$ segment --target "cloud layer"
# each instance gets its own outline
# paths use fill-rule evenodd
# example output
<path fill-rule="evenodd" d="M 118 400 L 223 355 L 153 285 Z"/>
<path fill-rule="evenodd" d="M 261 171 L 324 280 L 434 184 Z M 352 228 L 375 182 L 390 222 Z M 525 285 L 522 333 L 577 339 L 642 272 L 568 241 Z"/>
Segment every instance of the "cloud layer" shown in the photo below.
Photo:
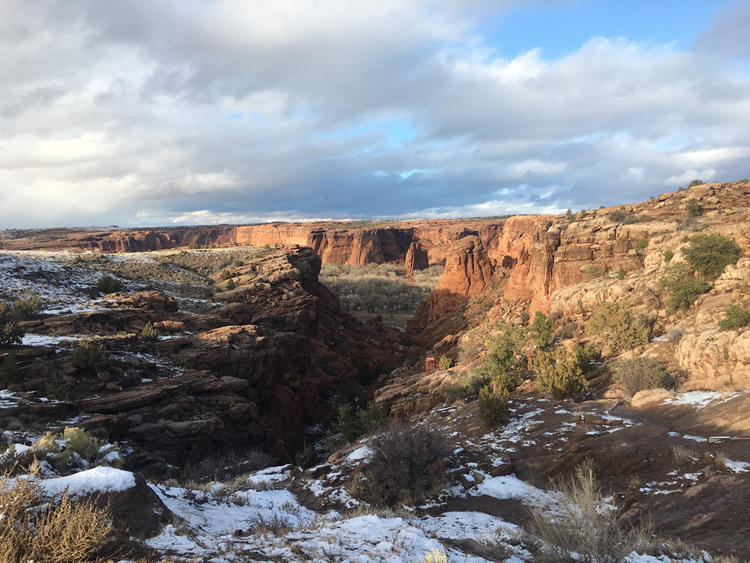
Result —
<path fill-rule="evenodd" d="M 626 38 L 593 37 L 565 56 L 547 58 L 542 47 L 509 56 L 498 50 L 496 37 L 481 34 L 482 22 L 496 21 L 501 35 L 503 15 L 520 3 L 428 0 L 357 2 L 345 0 L 250 2 L 242 0 L 196 0 L 52 3 L 6 0 L 0 10 L 0 85 L 0 223 L 0 228 L 84 224 L 152 225 L 322 218 L 467 216 L 558 211 L 641 200 L 699 178 L 705 181 L 738 179 L 750 175 L 750 81 L 744 32 L 750 22 L 750 11 L 740 3 L 717 14 L 688 51 L 670 45 L 634 43 Z"/>

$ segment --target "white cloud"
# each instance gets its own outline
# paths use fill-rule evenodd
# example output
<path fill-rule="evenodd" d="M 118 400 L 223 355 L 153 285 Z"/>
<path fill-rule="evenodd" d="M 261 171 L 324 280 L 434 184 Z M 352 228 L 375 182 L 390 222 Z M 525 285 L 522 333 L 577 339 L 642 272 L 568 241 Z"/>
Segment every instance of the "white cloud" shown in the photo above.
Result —
<path fill-rule="evenodd" d="M 742 46 L 722 44 L 717 34 L 732 22 L 718 16 L 694 50 L 680 51 L 673 45 L 646 45 L 619 38 L 595 37 L 560 58 L 549 57 L 538 47 L 509 58 L 480 34 L 485 16 L 512 9 L 518 2 L 395 0 L 363 3 L 343 0 L 256 2 L 221 0 L 43 3 L 6 0 L 0 19 L 0 81 L 4 89 L 0 102 L 0 226 L 113 223 L 238 222 L 275 218 L 501 214 L 580 208 L 638 200 L 697 178 L 705 180 L 746 177 L 750 140 L 750 79 L 735 63 L 716 56 L 724 47 L 737 56 Z"/>

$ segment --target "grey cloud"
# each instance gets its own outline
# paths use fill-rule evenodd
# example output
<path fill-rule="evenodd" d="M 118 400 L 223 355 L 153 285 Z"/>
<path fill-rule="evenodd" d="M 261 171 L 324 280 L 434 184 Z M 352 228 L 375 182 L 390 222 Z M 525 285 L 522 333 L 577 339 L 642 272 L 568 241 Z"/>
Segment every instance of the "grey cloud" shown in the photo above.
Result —
<path fill-rule="evenodd" d="M 750 4 L 742 0 L 736 0 L 729 5 L 722 6 L 712 21 L 709 27 L 699 38 L 696 43 L 697 48 L 719 57 L 734 57 L 746 59 L 750 56 L 750 43 L 747 38 L 747 33 L 750 26 Z"/>

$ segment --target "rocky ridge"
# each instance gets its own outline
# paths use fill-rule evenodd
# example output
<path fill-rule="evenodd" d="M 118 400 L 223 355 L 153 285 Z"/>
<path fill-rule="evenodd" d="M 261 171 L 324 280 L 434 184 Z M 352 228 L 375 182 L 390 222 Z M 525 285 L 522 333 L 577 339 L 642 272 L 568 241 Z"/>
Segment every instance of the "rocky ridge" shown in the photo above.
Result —
<path fill-rule="evenodd" d="M 359 364 L 368 363 L 373 371 L 406 355 L 400 332 L 376 322 L 361 325 L 341 310 L 337 299 L 317 281 L 321 259 L 308 248 L 269 252 L 252 262 L 216 276 L 217 286 L 231 283 L 232 287 L 216 294 L 220 305 L 201 315 L 181 312 L 175 299 L 158 290 L 109 297 L 106 307 L 93 311 L 44 316 L 23 324 L 43 345 L 21 348 L 15 353 L 19 374 L 7 389 L 16 396 L 13 407 L 1 411 L 6 428 L 44 428 L 61 419 L 73 420 L 102 439 L 120 442 L 137 452 L 127 458 L 128 467 L 150 475 L 168 475 L 186 463 L 233 450 L 264 449 L 287 461 L 303 446 L 306 426 L 331 414 L 333 408 L 326 398 L 355 377 Z M 92 372 L 75 366 L 72 352 L 77 342 L 93 338 L 109 350 L 109 361 Z M 151 343 L 140 336 L 146 324 L 156 325 L 163 335 Z"/>

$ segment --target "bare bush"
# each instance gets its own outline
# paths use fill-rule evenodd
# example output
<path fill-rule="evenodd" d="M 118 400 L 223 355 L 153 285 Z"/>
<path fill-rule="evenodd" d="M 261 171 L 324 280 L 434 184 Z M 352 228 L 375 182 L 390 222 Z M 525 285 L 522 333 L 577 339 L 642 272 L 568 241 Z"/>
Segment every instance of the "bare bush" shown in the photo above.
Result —
<path fill-rule="evenodd" d="M 652 358 L 639 357 L 622 361 L 615 364 L 613 380 L 623 384 L 631 395 L 634 395 L 640 391 L 655 388 L 662 388 L 669 389 L 675 386 L 675 380 L 662 363 L 657 360 Z"/>
<path fill-rule="evenodd" d="M 417 502 L 432 490 L 443 484 L 446 480 L 445 463 L 450 451 L 448 443 L 444 435 L 436 429 L 423 425 L 410 425 L 393 420 L 385 431 L 373 437 L 368 444 L 372 452 L 365 471 L 367 477 L 365 495 L 369 501 L 379 504 L 393 505 L 403 502 Z"/>

